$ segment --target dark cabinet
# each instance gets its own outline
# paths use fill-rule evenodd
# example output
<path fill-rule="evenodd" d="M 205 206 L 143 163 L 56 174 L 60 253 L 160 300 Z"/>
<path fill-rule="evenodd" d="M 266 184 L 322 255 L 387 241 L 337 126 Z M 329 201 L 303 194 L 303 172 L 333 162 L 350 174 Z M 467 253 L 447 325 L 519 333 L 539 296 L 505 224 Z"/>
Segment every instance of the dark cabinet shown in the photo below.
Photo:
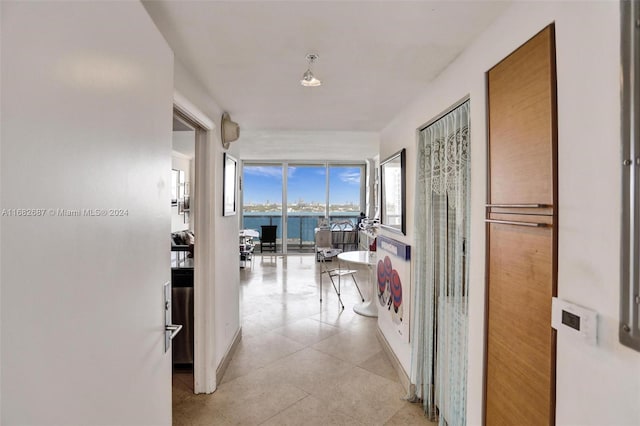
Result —
<path fill-rule="evenodd" d="M 172 276 L 171 280 L 172 290 L 172 322 L 183 326 L 181 332 L 176 335 L 172 342 L 172 358 L 174 367 L 192 368 L 194 357 L 194 271 L 192 259 L 189 259 L 190 266 L 176 267 L 172 268 Z"/>

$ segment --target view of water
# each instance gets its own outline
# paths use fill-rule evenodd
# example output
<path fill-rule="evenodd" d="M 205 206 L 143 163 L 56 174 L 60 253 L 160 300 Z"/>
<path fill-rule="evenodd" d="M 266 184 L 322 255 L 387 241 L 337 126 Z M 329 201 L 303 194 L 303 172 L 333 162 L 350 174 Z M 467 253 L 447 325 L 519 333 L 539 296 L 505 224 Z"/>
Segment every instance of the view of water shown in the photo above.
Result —
<path fill-rule="evenodd" d="M 312 213 L 297 212 L 288 215 L 288 223 L 287 240 L 291 243 L 314 244 L 314 231 L 318 224 L 318 220 L 324 216 Z M 277 225 L 277 238 L 282 240 L 282 216 L 279 214 L 271 214 L 263 212 L 243 212 L 243 229 L 253 229 L 261 232 L 261 225 Z M 355 225 L 360 214 L 351 212 L 337 212 L 330 215 L 330 221 L 344 221 L 349 220 Z"/>

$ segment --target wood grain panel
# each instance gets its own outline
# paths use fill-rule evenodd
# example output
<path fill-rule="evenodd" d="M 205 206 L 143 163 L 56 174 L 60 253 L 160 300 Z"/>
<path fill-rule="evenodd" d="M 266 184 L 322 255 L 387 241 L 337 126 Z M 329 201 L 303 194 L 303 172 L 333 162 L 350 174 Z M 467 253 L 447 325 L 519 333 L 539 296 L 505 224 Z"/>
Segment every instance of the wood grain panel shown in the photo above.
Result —
<path fill-rule="evenodd" d="M 555 334 L 551 327 L 551 299 L 555 292 L 554 277 L 554 240 L 553 217 L 539 215 L 534 221 L 550 225 L 538 228 L 499 224 L 487 224 L 489 258 L 488 267 L 488 315 L 486 401 L 486 425 L 549 425 L 554 417 Z M 493 219 L 531 222 L 534 217 L 513 215 L 491 215 Z"/>
<path fill-rule="evenodd" d="M 556 106 L 555 56 L 553 26 L 546 28 L 498 64 L 488 72 L 489 148 L 489 203 L 538 203 L 553 206 L 555 202 L 555 187 L 554 183 L 556 158 Z"/>
<path fill-rule="evenodd" d="M 493 207 L 487 209 L 487 218 L 508 221 L 546 224 L 545 228 L 503 224 L 487 224 L 487 331 L 485 391 L 485 425 L 553 425 L 555 421 L 555 332 L 551 327 L 551 300 L 557 293 L 557 127 L 554 30 L 551 24 L 489 71 L 487 75 L 488 93 L 488 205 L 543 204 L 541 208 Z"/>

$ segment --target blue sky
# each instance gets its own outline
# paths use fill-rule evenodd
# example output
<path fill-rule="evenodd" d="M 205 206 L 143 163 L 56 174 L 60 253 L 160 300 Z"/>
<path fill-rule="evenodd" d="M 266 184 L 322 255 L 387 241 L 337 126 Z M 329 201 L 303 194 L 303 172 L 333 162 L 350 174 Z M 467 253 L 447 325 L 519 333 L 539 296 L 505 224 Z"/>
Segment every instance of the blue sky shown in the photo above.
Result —
<path fill-rule="evenodd" d="M 282 168 L 278 166 L 249 166 L 245 165 L 243 181 L 244 201 L 253 203 L 280 202 L 282 194 Z M 326 170 L 324 166 L 290 166 L 288 170 L 288 195 L 290 203 L 302 199 L 308 203 L 324 203 L 326 194 Z M 360 181 L 361 169 L 357 167 L 330 167 L 330 204 L 344 204 L 350 202 L 358 204 L 360 195 Z"/>

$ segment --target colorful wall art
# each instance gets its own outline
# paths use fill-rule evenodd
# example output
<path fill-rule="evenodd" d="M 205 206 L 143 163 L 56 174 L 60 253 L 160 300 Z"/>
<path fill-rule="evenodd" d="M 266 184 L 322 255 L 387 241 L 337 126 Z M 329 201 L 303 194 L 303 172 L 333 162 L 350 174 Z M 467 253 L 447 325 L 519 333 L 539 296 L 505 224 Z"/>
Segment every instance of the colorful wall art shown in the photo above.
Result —
<path fill-rule="evenodd" d="M 410 299 L 410 275 L 411 271 L 410 260 L 410 246 L 380 234 L 377 238 L 377 262 L 376 269 L 378 310 L 379 322 L 381 326 L 385 325 L 387 329 L 391 327 L 405 343 L 409 343 Z"/>

